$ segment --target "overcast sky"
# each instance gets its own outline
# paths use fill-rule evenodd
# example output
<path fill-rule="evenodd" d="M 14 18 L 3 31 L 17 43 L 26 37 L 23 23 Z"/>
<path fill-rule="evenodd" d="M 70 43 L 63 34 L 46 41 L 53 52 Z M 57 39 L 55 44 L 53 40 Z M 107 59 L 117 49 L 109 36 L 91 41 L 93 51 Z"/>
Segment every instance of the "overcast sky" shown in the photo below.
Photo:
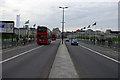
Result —
<path fill-rule="evenodd" d="M 52 29 L 58 27 L 61 31 L 62 13 L 62 9 L 59 8 L 59 6 L 67 6 L 68 8 L 69 9 L 65 9 L 65 31 L 72 31 L 83 28 L 85 26 L 92 25 L 95 21 L 97 24 L 97 25 L 93 27 L 91 27 L 92 29 L 101 30 L 105 31 L 107 29 L 118 30 L 118 2 L 119 0 L 82 0 L 73 0 L 75 1 L 69 0 L 0 0 L 0 20 L 14 20 L 16 23 L 16 15 L 20 14 L 20 21 L 21 21 L 20 25 L 21 27 L 24 25 L 25 21 L 30 20 L 30 26 L 32 26 L 34 24 L 40 25 L 44 25 L 48 27 L 52 30 Z"/>

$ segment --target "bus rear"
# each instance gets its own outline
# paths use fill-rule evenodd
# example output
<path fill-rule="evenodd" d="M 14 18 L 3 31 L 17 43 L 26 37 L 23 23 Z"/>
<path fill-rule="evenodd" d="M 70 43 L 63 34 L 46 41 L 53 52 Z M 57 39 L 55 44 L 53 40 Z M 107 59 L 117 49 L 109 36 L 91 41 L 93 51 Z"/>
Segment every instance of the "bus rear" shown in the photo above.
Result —
<path fill-rule="evenodd" d="M 56 34 L 54 32 L 52 35 L 52 40 L 56 40 Z"/>

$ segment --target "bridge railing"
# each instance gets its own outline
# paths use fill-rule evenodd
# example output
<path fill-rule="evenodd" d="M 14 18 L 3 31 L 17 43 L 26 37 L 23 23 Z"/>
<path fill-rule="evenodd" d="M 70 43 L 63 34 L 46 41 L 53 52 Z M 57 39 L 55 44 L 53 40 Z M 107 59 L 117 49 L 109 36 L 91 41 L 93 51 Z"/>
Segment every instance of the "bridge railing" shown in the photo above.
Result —
<path fill-rule="evenodd" d="M 12 42 L 12 39 L 3 39 L 2 42 L 2 49 L 10 48 L 11 47 L 24 45 L 34 43 L 36 42 L 36 40 L 32 40 L 28 41 L 30 40 L 23 41 L 23 39 L 18 40 L 18 41 L 15 39 L 14 38 Z"/>
<path fill-rule="evenodd" d="M 108 41 L 99 41 L 95 40 L 97 41 L 91 40 L 85 40 L 79 39 L 78 41 L 88 44 L 95 45 L 108 48 L 115 50 L 120 51 L 120 42 L 114 42 L 113 40 L 110 44 Z"/>

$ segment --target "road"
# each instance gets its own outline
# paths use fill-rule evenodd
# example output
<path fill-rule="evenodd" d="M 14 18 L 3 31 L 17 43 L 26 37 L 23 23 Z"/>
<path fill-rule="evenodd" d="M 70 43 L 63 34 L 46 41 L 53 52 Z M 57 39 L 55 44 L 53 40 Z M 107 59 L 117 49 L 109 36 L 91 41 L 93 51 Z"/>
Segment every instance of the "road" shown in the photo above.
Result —
<path fill-rule="evenodd" d="M 3 51 L 2 56 L 2 62 L 0 62 L 1 65 L 2 63 L 2 77 L 5 78 L 47 78 L 49 74 L 51 68 L 57 51 L 60 41 L 61 40 L 56 40 L 58 41 L 54 41 L 49 45 L 41 45 L 33 44 L 20 47 L 12 49 L 7 51 Z M 114 52 L 109 50 L 109 51 L 103 48 L 98 47 L 96 46 L 80 43 L 79 46 L 74 46 L 70 45 L 70 42 L 66 42 L 66 45 L 70 54 L 71 58 L 80 77 L 81 78 L 118 78 L 118 66 L 119 62 L 117 62 L 118 55 L 117 54 L 113 54 Z M 103 55 L 100 55 L 101 53 Z M 100 54 L 98 54 L 99 52 Z"/>
<path fill-rule="evenodd" d="M 2 77 L 5 78 L 47 78 L 52 65 L 58 48 L 60 41 L 61 40 L 58 40 L 53 42 L 49 45 L 36 45 L 38 44 L 29 45 L 13 49 L 14 50 L 4 51 L 2 54 L 3 59 L 1 63 L 2 63 L 2 71 L 3 69 Z"/>
<path fill-rule="evenodd" d="M 99 48 L 92 45 L 85 45 L 87 44 L 80 43 L 79 46 L 74 46 L 69 43 L 71 42 L 66 42 L 66 45 L 73 61 L 73 62 L 80 77 L 81 78 L 118 78 L 118 64 L 120 64 L 116 61 L 114 61 L 114 59 L 116 60 L 117 58 L 117 54 L 115 55 L 116 54 L 112 55 L 114 54 L 105 53 L 104 48 Z M 99 53 L 101 54 L 96 54 Z M 99 55 L 102 54 L 104 55 Z M 112 58 L 109 58 L 110 57 Z"/>

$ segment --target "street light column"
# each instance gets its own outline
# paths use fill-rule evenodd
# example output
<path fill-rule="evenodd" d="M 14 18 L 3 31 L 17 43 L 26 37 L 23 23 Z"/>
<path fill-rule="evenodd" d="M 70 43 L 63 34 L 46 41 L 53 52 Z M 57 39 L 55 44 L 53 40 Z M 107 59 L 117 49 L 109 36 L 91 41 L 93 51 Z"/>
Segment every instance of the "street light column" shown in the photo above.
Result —
<path fill-rule="evenodd" d="M 63 13 L 62 24 L 62 43 L 63 45 L 64 33 L 64 22 L 65 24 L 64 19 L 64 9 L 69 7 L 58 7 L 63 9 Z"/>
<path fill-rule="evenodd" d="M 63 45 L 64 33 L 64 7 L 63 10 L 63 15 L 62 26 L 62 43 Z"/>

